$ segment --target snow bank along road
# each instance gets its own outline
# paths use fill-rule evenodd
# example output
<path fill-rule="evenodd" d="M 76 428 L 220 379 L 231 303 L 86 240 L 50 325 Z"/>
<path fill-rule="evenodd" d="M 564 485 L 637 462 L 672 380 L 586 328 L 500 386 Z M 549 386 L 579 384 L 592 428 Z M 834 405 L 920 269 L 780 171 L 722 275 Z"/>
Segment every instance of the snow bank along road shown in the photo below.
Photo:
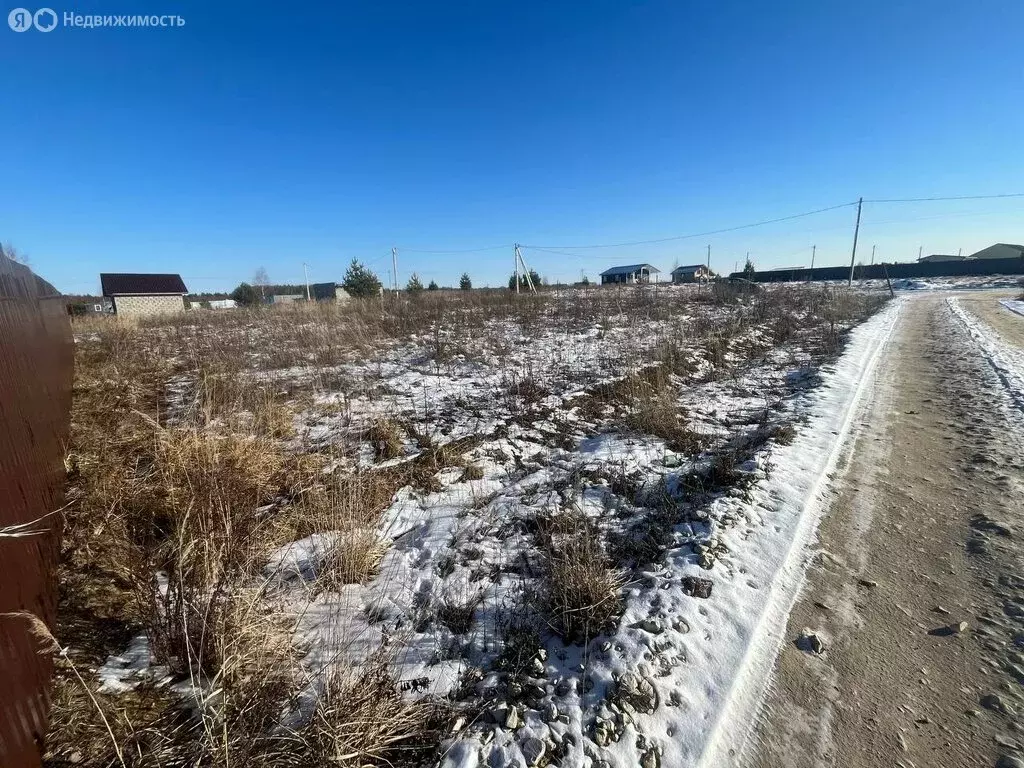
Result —
<path fill-rule="evenodd" d="M 900 321 L 884 353 L 842 478 L 831 492 L 835 496 L 819 530 L 819 549 L 801 596 L 793 608 L 757 731 L 735 763 L 760 768 L 783 766 L 995 766 L 1005 768 L 1024 766 L 1024 560 L 1020 545 L 1024 521 L 1024 318 L 1001 306 L 997 294 L 917 295 L 904 303 Z"/>

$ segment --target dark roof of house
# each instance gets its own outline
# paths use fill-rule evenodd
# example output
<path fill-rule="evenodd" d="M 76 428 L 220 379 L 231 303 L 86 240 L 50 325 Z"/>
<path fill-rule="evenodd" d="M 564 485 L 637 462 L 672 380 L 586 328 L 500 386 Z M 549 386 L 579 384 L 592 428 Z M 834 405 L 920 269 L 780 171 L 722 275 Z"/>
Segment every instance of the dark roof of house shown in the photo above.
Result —
<path fill-rule="evenodd" d="M 649 264 L 636 264 L 612 267 L 601 273 L 601 276 L 608 276 L 624 274 L 631 274 L 643 268 L 647 268 L 649 273 L 660 273 L 658 269 Z"/>
<path fill-rule="evenodd" d="M 707 267 L 703 264 L 697 264 L 695 265 L 678 266 L 671 271 L 674 273 L 684 273 L 695 272 L 700 269 Z"/>
<path fill-rule="evenodd" d="M 104 273 L 100 275 L 102 292 L 103 296 L 126 295 L 185 294 L 189 292 L 179 274 Z"/>

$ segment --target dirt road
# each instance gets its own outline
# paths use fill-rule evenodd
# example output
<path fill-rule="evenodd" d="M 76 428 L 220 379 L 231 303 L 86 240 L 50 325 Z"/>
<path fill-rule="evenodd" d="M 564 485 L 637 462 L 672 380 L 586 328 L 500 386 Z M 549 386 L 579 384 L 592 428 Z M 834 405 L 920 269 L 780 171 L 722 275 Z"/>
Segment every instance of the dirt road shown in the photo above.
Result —
<path fill-rule="evenodd" d="M 1001 307 L 992 292 L 956 296 L 919 296 L 907 300 L 897 332 L 890 342 L 861 427 L 819 533 L 820 551 L 808 573 L 806 588 L 790 616 L 786 642 L 776 664 L 775 679 L 755 734 L 740 762 L 752 768 L 828 766 L 975 767 L 1024 768 L 1024 411 L 1013 381 L 990 359 L 966 317 L 1024 361 L 1024 319 Z M 824 652 L 814 653 L 805 642 L 795 642 L 806 628 L 824 642 Z"/>

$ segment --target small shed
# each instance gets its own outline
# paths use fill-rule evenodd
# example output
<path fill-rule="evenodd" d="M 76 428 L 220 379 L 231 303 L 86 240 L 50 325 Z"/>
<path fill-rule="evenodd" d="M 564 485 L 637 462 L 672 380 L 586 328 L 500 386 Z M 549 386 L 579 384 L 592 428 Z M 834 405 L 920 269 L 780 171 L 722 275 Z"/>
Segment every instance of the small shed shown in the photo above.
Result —
<path fill-rule="evenodd" d="M 289 304 L 306 301 L 306 297 L 305 294 L 274 294 L 268 298 L 269 303 L 276 305 L 285 304 Z"/>
<path fill-rule="evenodd" d="M 692 283 L 709 280 L 711 276 L 711 272 L 705 264 L 695 264 L 697 265 L 678 266 L 671 272 L 672 282 L 676 284 L 687 283 Z"/>
<path fill-rule="evenodd" d="M 333 301 L 339 303 L 344 303 L 350 301 L 351 297 L 343 287 L 342 285 L 334 282 L 329 282 L 325 283 L 317 283 L 311 285 L 311 294 L 313 299 L 317 301 Z"/>
<path fill-rule="evenodd" d="M 188 290 L 179 274 L 127 273 L 102 273 L 100 277 L 103 297 L 110 300 L 114 313 L 121 316 L 147 316 L 185 311 L 184 297 Z"/>
<path fill-rule="evenodd" d="M 649 264 L 635 264 L 611 267 L 600 274 L 602 285 L 628 283 L 626 284 L 645 283 L 650 283 L 650 276 L 660 274 L 660 270 Z"/>

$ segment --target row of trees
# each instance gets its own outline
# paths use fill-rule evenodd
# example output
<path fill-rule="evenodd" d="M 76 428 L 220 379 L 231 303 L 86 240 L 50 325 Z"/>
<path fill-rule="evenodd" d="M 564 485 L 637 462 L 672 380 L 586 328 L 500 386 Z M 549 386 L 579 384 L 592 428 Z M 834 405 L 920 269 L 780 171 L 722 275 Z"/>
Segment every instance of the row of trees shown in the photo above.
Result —
<path fill-rule="evenodd" d="M 275 285 L 270 283 L 265 269 L 261 267 L 257 270 L 251 283 L 243 282 L 231 292 L 231 297 L 241 306 L 252 306 L 266 301 L 268 296 L 284 293 L 298 293 L 305 294 L 306 289 L 305 285 Z M 358 298 L 366 298 L 378 296 L 384 287 L 375 273 L 357 259 L 353 259 L 344 276 L 341 285 L 349 295 Z M 406 284 L 406 290 L 411 293 L 417 293 L 424 290 L 431 291 L 440 290 L 441 286 L 433 280 L 425 287 L 417 273 L 413 273 Z M 459 281 L 459 289 L 464 290 L 471 290 L 473 286 L 469 274 L 464 272 Z M 539 278 L 533 273 L 535 281 L 539 284 Z"/>
<path fill-rule="evenodd" d="M 248 306 L 265 301 L 267 296 L 282 293 L 305 293 L 305 285 L 271 285 L 267 276 L 266 270 L 261 267 L 256 272 L 252 283 L 242 283 L 230 295 L 239 305 Z M 384 286 L 375 273 L 357 259 L 353 259 L 346 272 L 341 285 L 349 295 L 358 298 L 378 297 Z M 441 288 L 434 279 L 425 287 L 418 274 L 414 272 L 407 282 L 405 290 L 413 295 L 424 290 L 435 291 Z M 542 277 L 531 268 L 528 281 L 526 273 L 519 273 L 519 290 L 529 290 L 530 280 L 536 288 L 543 284 Z M 464 290 L 472 290 L 472 282 L 469 274 L 464 272 L 459 281 L 459 289 Z M 742 273 L 749 278 L 756 269 L 748 257 Z M 516 274 L 512 273 L 508 280 L 508 288 L 513 291 L 516 287 Z M 585 277 L 582 283 L 589 284 Z"/>

